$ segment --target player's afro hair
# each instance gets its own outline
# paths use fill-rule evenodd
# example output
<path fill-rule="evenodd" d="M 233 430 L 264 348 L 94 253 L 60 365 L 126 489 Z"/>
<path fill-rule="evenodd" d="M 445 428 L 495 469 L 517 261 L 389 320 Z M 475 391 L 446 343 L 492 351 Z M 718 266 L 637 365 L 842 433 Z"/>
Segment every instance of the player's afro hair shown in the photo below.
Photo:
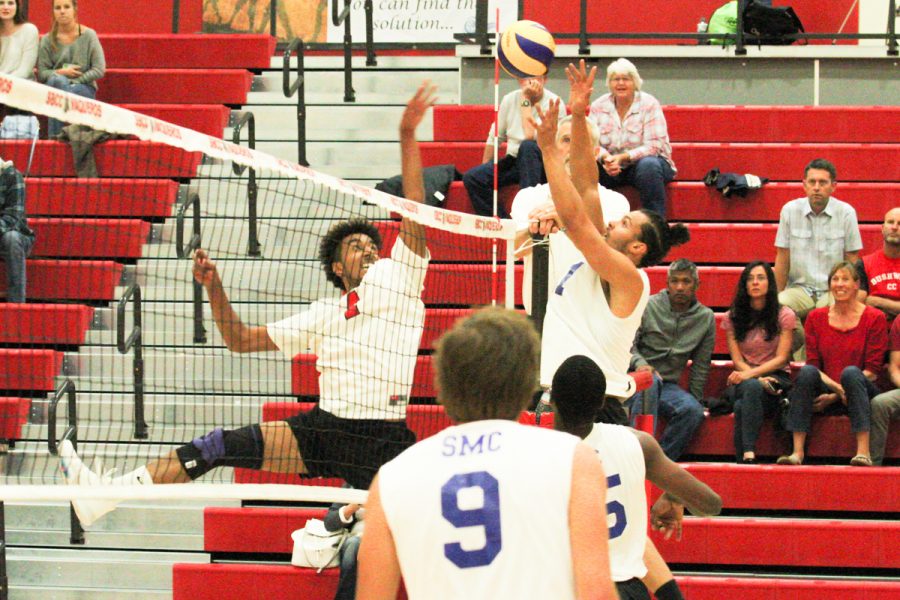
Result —
<path fill-rule="evenodd" d="M 383 242 L 378 229 L 368 219 L 356 218 L 337 223 L 332 226 L 320 242 L 319 249 L 319 259 L 328 281 L 340 290 L 344 290 L 344 284 L 341 278 L 333 271 L 332 264 L 340 260 L 341 244 L 348 236 L 359 233 L 367 235 L 380 250 Z"/>

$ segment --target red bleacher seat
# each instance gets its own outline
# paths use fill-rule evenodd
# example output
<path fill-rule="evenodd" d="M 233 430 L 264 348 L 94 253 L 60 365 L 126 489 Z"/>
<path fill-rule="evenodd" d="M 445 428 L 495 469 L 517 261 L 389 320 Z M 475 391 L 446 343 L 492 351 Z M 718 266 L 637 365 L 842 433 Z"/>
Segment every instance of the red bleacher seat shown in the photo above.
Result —
<path fill-rule="evenodd" d="M 53 344 L 76 345 L 84 343 L 86 330 L 90 324 L 94 309 L 88 306 L 75 304 L 0 304 L 0 344 Z"/>
<path fill-rule="evenodd" d="M 108 65 L 124 69 L 145 68 L 149 69 L 170 68 L 201 69 L 269 69 L 274 54 L 276 39 L 268 35 L 250 34 L 235 35 L 231 34 L 101 34 L 99 36 Z"/>
<path fill-rule="evenodd" d="M 178 183 L 169 179 L 148 179 L 106 178 L 101 179 L 40 177 L 30 177 L 25 180 L 28 191 L 27 211 L 30 216 L 135 217 L 169 217 L 178 191 Z"/>
<path fill-rule="evenodd" d="M 800 181 L 794 183 L 777 182 L 767 184 L 761 189 L 753 192 L 746 198 L 725 198 L 714 188 L 705 187 L 702 182 L 676 181 L 667 186 L 667 217 L 674 221 L 715 221 L 736 223 L 762 221 L 777 222 L 783 205 L 788 201 L 805 196 Z M 896 205 L 894 199 L 900 195 L 900 183 L 847 183 L 841 182 L 836 197 L 852 204 L 856 210 L 860 222 L 881 222 L 885 213 Z M 453 182 L 447 197 L 444 208 L 472 214 L 472 206 L 462 182 Z M 509 186 L 500 190 L 500 201 L 509 211 L 518 186 Z M 636 189 L 626 186 L 617 190 L 626 195 L 634 209 L 641 208 Z"/>
<path fill-rule="evenodd" d="M 326 509 L 249 507 L 240 508 L 224 507 L 206 507 L 204 511 L 204 552 L 278 553 L 291 554 L 293 544 L 290 535 L 294 531 L 303 527 L 308 519 L 313 518 L 323 519 Z"/>
<path fill-rule="evenodd" d="M 900 108 L 887 106 L 739 106 L 717 105 L 667 105 L 663 107 L 670 139 L 674 142 L 753 142 L 834 143 L 896 143 L 900 136 Z M 494 118 L 493 106 L 488 105 L 442 105 L 434 107 L 434 140 L 439 142 L 456 141 L 484 142 Z M 819 125 L 824 122 L 830 123 L 826 129 Z M 723 120 L 727 120 L 729 127 L 722 127 Z"/>
<path fill-rule="evenodd" d="M 681 543 L 672 538 L 667 541 L 658 536 L 654 541 L 667 563 L 687 564 L 773 565 L 777 566 L 899 569 L 900 565 L 900 521 L 842 521 L 813 519 L 689 518 L 684 521 L 684 534 Z M 851 496 L 855 492 L 844 490 Z"/>
<path fill-rule="evenodd" d="M 119 284 L 124 266 L 113 261 L 93 260 L 58 260 L 44 259 L 40 260 L 28 259 L 26 263 L 28 278 L 27 295 L 29 299 L 78 300 L 113 300 L 115 287 Z M 5 293 L 7 283 L 6 268 L 4 263 L 0 260 L 0 292 Z"/>
<path fill-rule="evenodd" d="M 801 578 L 749 577 L 744 578 L 731 576 L 680 576 L 676 578 L 684 596 L 693 600 L 719 600 L 737 598 L 744 600 L 859 600 L 898 600 L 900 593 L 897 583 L 892 581 L 844 580 Z M 780 536 L 775 536 L 785 542 L 790 541 Z"/>
<path fill-rule="evenodd" d="M 219 138 L 223 137 L 224 129 L 227 125 L 231 109 L 220 104 L 158 104 L 121 104 L 122 107 L 142 114 Z"/>
<path fill-rule="evenodd" d="M 863 469 L 850 466 L 802 466 L 786 468 L 778 465 L 752 465 L 698 462 L 682 464 L 688 471 L 715 490 L 722 498 L 724 508 L 733 509 L 804 511 L 860 511 L 863 506 L 866 511 L 896 513 L 900 496 L 900 470 L 889 467 Z M 890 436 L 895 448 L 889 452 L 900 457 L 900 435 Z M 650 501 L 654 501 L 661 492 L 655 488 Z"/>
<path fill-rule="evenodd" d="M 70 258 L 78 257 L 93 258 L 140 258 L 144 243 L 149 239 L 150 223 L 137 219 L 95 219 L 73 218 L 32 218 L 27 221 L 36 234 L 36 240 L 30 256 Z"/>
<path fill-rule="evenodd" d="M 900 180 L 900 144 L 877 144 L 729 143 L 673 143 L 673 157 L 676 162 L 679 180 L 701 180 L 711 168 L 717 167 L 724 171 L 756 174 L 777 181 L 795 181 L 800 179 L 807 163 L 814 158 L 826 155 L 837 167 L 840 181 L 871 181 L 894 182 Z M 472 142 L 424 142 L 421 146 L 423 164 L 427 166 L 453 163 L 461 172 L 481 163 L 484 143 Z"/>
<path fill-rule="evenodd" d="M 31 405 L 31 398 L 4 397 L 0 397 L 0 440 L 15 440 L 21 438 L 21 431 L 22 427 L 27 421 Z"/>
<path fill-rule="evenodd" d="M 160 178 L 194 178 L 202 157 L 198 152 L 186 152 L 172 146 L 135 140 L 116 140 L 105 142 L 94 147 L 94 153 L 98 171 L 101 177 L 131 177 L 152 168 L 154 176 Z M 71 149 L 67 144 L 55 141 L 38 141 L 30 173 L 34 177 L 75 177 Z M 27 165 L 32 146 L 30 140 L 1 140 L 0 145 L 0 155 L 20 165 Z"/>
<path fill-rule="evenodd" d="M 55 378 L 58 374 L 62 366 L 63 354 L 54 350 L 44 349 L 0 349 L 0 390 L 35 390 L 50 391 L 55 388 Z"/>
<path fill-rule="evenodd" d="M 252 73 L 243 69 L 121 69 L 113 68 L 107 70 L 98 90 L 97 100 L 115 104 L 122 103 L 227 104 L 245 104 L 253 77 Z"/>

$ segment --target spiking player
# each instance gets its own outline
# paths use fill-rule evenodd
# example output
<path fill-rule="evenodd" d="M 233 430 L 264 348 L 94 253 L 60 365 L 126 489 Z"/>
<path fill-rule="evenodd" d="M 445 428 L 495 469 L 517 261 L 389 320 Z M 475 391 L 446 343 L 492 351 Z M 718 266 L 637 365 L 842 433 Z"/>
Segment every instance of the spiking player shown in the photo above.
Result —
<path fill-rule="evenodd" d="M 538 364 L 539 338 L 528 318 L 509 309 L 484 309 L 457 323 L 437 342 L 435 358 L 438 400 L 457 424 L 419 443 L 382 467 L 372 484 L 367 503 L 367 523 L 360 550 L 357 600 L 395 600 L 402 575 L 409 600 L 582 599 L 617 598 L 609 573 L 605 496 L 605 474 L 595 452 L 572 435 L 515 423 L 534 391 Z M 541 515 L 534 515 L 534 505 L 542 507 Z"/>
<path fill-rule="evenodd" d="M 105 483 L 122 484 L 187 483 L 222 465 L 278 472 L 342 478 L 355 488 L 367 488 L 379 467 L 416 441 L 404 420 L 426 313 L 421 297 L 429 258 L 423 226 L 405 217 L 389 259 L 378 259 L 382 239 L 374 225 L 361 219 L 335 224 L 320 243 L 320 260 L 329 281 L 346 293 L 339 298 L 319 299 L 304 312 L 268 325 L 253 327 L 243 324 L 229 302 L 215 265 L 201 249 L 194 258 L 194 276 L 207 290 L 215 321 L 229 349 L 235 352 L 280 351 L 289 359 L 301 352 L 316 353 L 320 392 L 319 404 L 311 411 L 277 422 L 260 423 L 233 430 L 219 428 L 130 473 L 114 479 L 99 476 L 82 463 L 68 439 L 60 444 L 60 464 L 67 482 L 94 485 Z M 424 196 L 421 160 L 415 132 L 425 113 L 436 102 L 435 87 L 424 82 L 406 106 L 400 125 L 404 195 L 420 203 Z M 72 503 L 83 525 L 87 526 L 116 507 L 116 501 L 80 500 Z"/>

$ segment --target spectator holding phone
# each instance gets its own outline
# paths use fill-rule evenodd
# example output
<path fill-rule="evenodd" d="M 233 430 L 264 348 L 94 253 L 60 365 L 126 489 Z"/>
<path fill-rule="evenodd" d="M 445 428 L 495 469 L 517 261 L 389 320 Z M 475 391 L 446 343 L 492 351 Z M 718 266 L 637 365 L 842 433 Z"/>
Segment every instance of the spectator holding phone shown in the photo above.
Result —
<path fill-rule="evenodd" d="M 41 39 L 38 55 L 38 77 L 41 82 L 58 89 L 92 99 L 97 96 L 97 80 L 103 77 L 106 68 L 104 52 L 95 31 L 80 24 L 77 17 L 77 0 L 53 0 L 53 24 L 50 32 Z M 63 126 L 61 120 L 49 119 L 49 137 L 53 138 L 59 134 Z"/>

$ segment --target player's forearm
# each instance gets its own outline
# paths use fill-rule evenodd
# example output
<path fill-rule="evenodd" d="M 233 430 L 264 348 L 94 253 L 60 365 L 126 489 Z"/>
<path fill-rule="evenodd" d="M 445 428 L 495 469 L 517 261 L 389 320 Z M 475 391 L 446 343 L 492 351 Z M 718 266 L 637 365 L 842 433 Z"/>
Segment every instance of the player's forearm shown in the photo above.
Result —
<path fill-rule="evenodd" d="M 589 131 L 585 115 L 576 113 L 572 115 L 570 163 L 571 174 L 573 183 L 581 198 L 588 217 L 601 233 L 605 233 L 605 221 L 602 209 L 602 204 L 597 193 L 597 184 L 599 177 L 598 167 L 594 155 Z"/>
<path fill-rule="evenodd" d="M 240 353 L 248 351 L 249 329 L 241 320 L 231 305 L 218 274 L 212 282 L 206 286 L 207 293 L 209 300 L 213 318 L 229 350 Z"/>
<path fill-rule="evenodd" d="M 582 209 L 580 197 L 565 170 L 560 152 L 555 147 L 543 149 L 544 165 L 549 187 L 551 192 L 551 196 L 559 218 L 561 227 L 571 229 L 583 226 L 587 217 Z"/>

